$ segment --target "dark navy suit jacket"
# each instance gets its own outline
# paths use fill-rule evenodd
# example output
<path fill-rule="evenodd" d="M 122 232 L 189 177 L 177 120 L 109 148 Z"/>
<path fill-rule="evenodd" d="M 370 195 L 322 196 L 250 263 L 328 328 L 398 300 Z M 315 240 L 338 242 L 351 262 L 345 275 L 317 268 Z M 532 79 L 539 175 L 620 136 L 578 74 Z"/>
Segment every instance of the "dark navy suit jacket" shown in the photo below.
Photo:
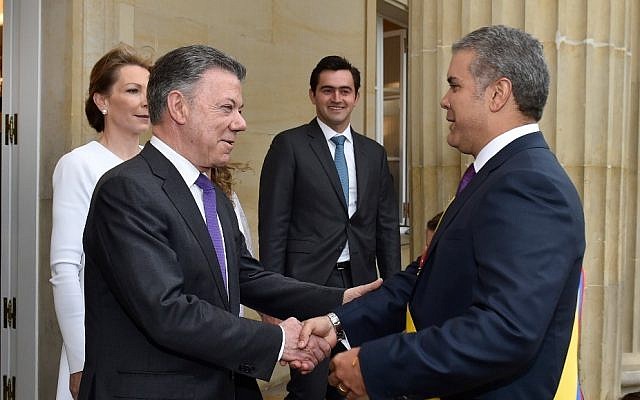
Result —
<path fill-rule="evenodd" d="M 416 265 L 386 281 L 380 290 L 344 306 L 338 313 L 352 346 L 361 344 L 360 361 L 366 386 L 372 399 L 394 398 L 404 396 L 419 398 L 438 397 L 445 399 L 522 399 L 541 400 L 553 398 L 565 360 L 575 313 L 576 299 L 585 245 L 583 212 L 578 194 L 565 172 L 549 149 L 541 133 L 532 133 L 515 140 L 490 159 L 461 194 L 449 206 L 431 244 L 429 255 L 421 273 L 416 277 Z M 408 302 L 418 333 L 403 334 L 405 305 Z"/>

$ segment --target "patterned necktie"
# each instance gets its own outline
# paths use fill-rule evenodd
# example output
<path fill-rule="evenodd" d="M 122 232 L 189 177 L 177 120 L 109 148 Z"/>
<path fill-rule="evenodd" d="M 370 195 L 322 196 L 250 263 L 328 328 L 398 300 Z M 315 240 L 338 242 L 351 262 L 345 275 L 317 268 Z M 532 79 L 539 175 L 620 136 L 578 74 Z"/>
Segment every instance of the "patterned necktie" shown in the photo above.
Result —
<path fill-rule="evenodd" d="M 345 136 L 341 135 L 337 135 L 329 139 L 336 145 L 335 154 L 335 158 L 334 160 L 342 187 L 344 196 L 347 205 L 348 207 L 349 201 L 349 183 L 348 170 L 346 161 L 344 153 L 344 148 Z"/>
<path fill-rule="evenodd" d="M 470 182 L 476 174 L 473 163 L 471 163 L 463 175 L 460 182 L 457 190 L 456 195 L 459 195 Z"/>
<path fill-rule="evenodd" d="M 207 228 L 215 250 L 226 289 L 227 285 L 226 263 L 222 236 L 217 216 L 216 196 L 213 184 L 209 178 L 204 174 L 200 174 L 195 182 L 197 186 L 203 190 L 203 199 L 205 214 Z"/>

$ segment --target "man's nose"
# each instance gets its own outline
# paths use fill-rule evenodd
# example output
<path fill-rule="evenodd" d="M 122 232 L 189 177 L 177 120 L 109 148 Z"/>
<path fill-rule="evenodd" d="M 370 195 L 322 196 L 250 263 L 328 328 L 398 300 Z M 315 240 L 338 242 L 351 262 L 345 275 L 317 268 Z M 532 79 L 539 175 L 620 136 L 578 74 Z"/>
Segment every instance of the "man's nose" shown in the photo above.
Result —
<path fill-rule="evenodd" d="M 444 94 L 440 101 L 440 105 L 442 109 L 448 110 L 450 107 L 450 103 L 448 99 L 448 90 L 447 93 Z"/>
<path fill-rule="evenodd" d="M 242 115 L 242 114 L 238 113 L 237 117 L 233 122 L 231 126 L 231 129 L 236 132 L 241 132 L 246 130 L 246 121 Z"/>

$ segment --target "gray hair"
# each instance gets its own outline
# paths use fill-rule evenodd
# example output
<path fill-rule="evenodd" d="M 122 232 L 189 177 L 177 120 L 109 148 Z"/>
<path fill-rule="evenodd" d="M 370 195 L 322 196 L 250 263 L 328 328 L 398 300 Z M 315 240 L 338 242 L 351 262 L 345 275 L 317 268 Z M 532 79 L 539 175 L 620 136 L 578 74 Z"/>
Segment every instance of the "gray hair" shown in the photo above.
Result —
<path fill-rule="evenodd" d="M 151 71 L 148 84 L 147 94 L 150 121 L 153 125 L 159 122 L 167 107 L 167 97 L 171 91 L 177 90 L 184 94 L 187 98 L 191 98 L 196 85 L 205 72 L 212 69 L 221 69 L 233 73 L 241 82 L 247 73 L 244 66 L 228 55 L 214 48 L 204 45 L 193 45 L 178 48 L 169 52 L 157 60 Z"/>
<path fill-rule="evenodd" d="M 470 65 L 470 72 L 476 81 L 478 92 L 484 91 L 489 84 L 499 78 L 505 77 L 511 81 L 514 97 L 519 109 L 523 114 L 532 118 L 536 121 L 540 121 L 549 91 L 549 72 L 543 56 L 543 47 L 541 43 L 529 34 L 517 29 L 501 25 L 494 25 L 480 28 L 470 33 L 455 43 L 452 47 L 454 53 L 461 50 L 471 50 L 475 52 L 475 58 Z"/>

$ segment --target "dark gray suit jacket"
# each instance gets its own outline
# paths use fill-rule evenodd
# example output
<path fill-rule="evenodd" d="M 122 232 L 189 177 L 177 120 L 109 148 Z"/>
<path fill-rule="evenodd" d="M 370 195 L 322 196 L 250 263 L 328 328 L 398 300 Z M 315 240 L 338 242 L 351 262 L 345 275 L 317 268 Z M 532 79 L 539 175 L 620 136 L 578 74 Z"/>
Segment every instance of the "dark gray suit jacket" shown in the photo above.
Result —
<path fill-rule="evenodd" d="M 139 155 L 106 173 L 96 187 L 89 212 L 84 235 L 85 256 L 86 356 L 80 398 L 211 399 L 261 398 L 254 378 L 270 379 L 282 340 L 282 334 L 279 327 L 237 317 L 240 303 L 283 318 L 293 314 L 301 319 L 324 313 L 341 303 L 342 291 L 301 283 L 264 270 L 249 254 L 238 228 L 232 205 L 220 190 L 216 190 L 219 216 L 225 240 L 229 287 L 227 297 L 215 252 L 205 224 L 189 189 L 175 167 L 152 145 L 147 144 Z"/>
<path fill-rule="evenodd" d="M 326 283 L 348 238 L 351 261 L 351 271 L 354 285 L 367 283 L 377 279 L 376 260 L 381 277 L 386 278 L 400 270 L 400 247 L 397 199 L 384 148 L 376 142 L 352 130 L 357 180 L 357 210 L 350 219 L 335 165 L 323 133 L 315 118 L 310 123 L 282 132 L 275 137 L 265 158 L 260 178 L 259 231 L 260 257 L 266 269 L 282 273 L 300 280 L 321 284 Z"/>

